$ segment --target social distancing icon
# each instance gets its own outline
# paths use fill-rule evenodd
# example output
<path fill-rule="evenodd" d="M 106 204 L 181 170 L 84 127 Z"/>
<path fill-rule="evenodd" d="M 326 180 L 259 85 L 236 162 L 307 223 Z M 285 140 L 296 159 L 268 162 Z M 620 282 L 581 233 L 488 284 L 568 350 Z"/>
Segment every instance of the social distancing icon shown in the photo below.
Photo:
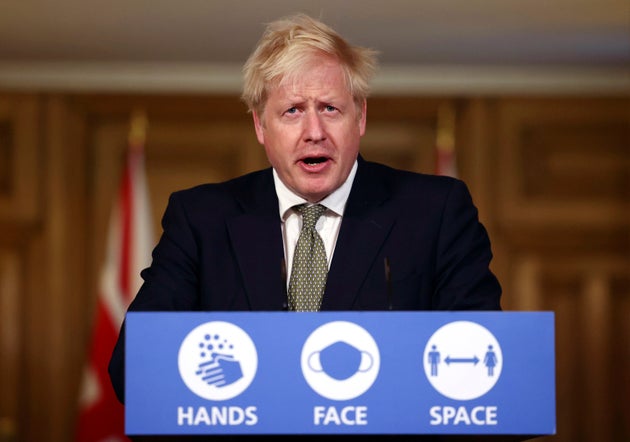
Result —
<path fill-rule="evenodd" d="M 501 347 L 492 333 L 484 327 L 476 323 L 468 321 L 456 321 L 445 325 L 438 329 L 427 342 L 424 352 L 424 371 L 431 385 L 441 394 L 451 399 L 458 400 L 471 400 L 482 396 L 492 389 L 500 377 L 503 361 Z"/>

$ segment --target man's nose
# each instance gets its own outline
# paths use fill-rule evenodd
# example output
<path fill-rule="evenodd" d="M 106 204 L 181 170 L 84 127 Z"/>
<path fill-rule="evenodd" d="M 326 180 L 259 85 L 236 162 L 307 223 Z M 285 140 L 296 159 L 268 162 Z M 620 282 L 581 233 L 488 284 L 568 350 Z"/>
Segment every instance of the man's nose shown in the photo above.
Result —
<path fill-rule="evenodd" d="M 325 131 L 321 115 L 317 112 L 308 112 L 305 119 L 304 135 L 305 141 L 313 142 L 322 141 L 325 137 Z"/>

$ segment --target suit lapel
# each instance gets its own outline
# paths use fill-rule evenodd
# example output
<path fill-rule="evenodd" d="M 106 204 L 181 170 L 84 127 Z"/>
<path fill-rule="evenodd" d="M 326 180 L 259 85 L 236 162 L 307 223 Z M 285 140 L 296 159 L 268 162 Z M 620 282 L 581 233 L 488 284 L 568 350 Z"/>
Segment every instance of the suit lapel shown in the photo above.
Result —
<path fill-rule="evenodd" d="M 385 206 L 391 192 L 386 182 L 378 171 L 359 158 L 359 168 L 348 200 L 328 277 L 326 289 L 322 303 L 322 310 L 350 310 L 371 268 L 384 270 L 384 263 L 374 262 L 395 222 L 395 215 Z M 251 310 L 281 310 L 286 302 L 286 287 L 282 272 L 284 253 L 277 198 L 270 168 L 257 181 L 247 182 L 232 191 L 242 207 L 242 213 L 227 220 L 229 236 L 244 284 Z"/>
<path fill-rule="evenodd" d="M 369 164 L 359 159 L 359 166 L 353 187 L 347 204 L 327 281 L 326 289 L 322 305 L 322 310 L 347 310 L 351 309 L 364 281 L 368 275 L 370 269 L 384 269 L 384 263 L 378 263 L 374 262 L 394 223 L 395 216 L 386 209 L 385 203 L 389 195 L 389 191 L 386 185 L 380 177 L 376 170 L 370 170 Z"/>
<path fill-rule="evenodd" d="M 278 203 L 271 172 L 270 172 L 263 175 L 263 180 L 255 183 L 248 183 L 235 191 L 235 196 L 243 208 L 243 213 L 228 219 L 227 224 L 229 235 L 244 284 L 251 310 L 280 310 L 286 302 L 286 296 L 282 273 L 282 268 L 284 257 L 283 243 L 279 218 Z"/>

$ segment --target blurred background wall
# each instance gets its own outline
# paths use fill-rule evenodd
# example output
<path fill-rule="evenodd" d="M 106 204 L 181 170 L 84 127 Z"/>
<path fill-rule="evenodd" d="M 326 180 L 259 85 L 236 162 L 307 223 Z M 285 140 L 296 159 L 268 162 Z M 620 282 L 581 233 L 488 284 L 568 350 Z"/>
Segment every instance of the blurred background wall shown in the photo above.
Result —
<path fill-rule="evenodd" d="M 0 431 L 0 440 L 33 441 L 65 441 L 73 439 L 81 377 L 92 330 L 100 267 L 103 263 L 107 224 L 123 163 L 131 113 L 138 108 L 147 113 L 146 163 L 155 232 L 170 192 L 203 182 L 224 180 L 267 165 L 263 150 L 257 143 L 249 116 L 240 100 L 240 66 L 259 37 L 265 22 L 299 10 L 321 18 L 354 43 L 379 49 L 382 64 L 368 107 L 368 129 L 362 146 L 364 157 L 419 172 L 433 173 L 440 111 L 447 108 L 455 114 L 453 129 L 459 176 L 468 184 L 493 242 L 493 268 L 504 286 L 504 310 L 553 310 L 556 314 L 558 435 L 545 439 L 557 441 L 630 441 L 630 93 L 630 4 L 626 0 L 430 1 L 182 1 L 89 2 L 5 1 L 0 16 Z"/>

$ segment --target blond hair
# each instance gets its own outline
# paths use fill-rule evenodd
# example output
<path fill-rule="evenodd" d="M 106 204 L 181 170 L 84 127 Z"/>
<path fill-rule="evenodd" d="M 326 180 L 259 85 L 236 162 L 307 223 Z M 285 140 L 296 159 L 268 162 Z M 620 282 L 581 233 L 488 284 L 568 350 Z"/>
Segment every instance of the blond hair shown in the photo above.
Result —
<path fill-rule="evenodd" d="M 351 45 L 336 32 L 325 24 L 304 14 L 297 14 L 269 23 L 258 44 L 243 67 L 244 81 L 242 98 L 250 110 L 262 113 L 266 102 L 268 88 L 283 81 L 296 77 L 315 54 L 326 54 L 338 61 L 344 72 L 347 86 L 356 103 L 360 105 L 369 93 L 369 82 L 377 66 L 376 51 L 366 48 Z"/>

